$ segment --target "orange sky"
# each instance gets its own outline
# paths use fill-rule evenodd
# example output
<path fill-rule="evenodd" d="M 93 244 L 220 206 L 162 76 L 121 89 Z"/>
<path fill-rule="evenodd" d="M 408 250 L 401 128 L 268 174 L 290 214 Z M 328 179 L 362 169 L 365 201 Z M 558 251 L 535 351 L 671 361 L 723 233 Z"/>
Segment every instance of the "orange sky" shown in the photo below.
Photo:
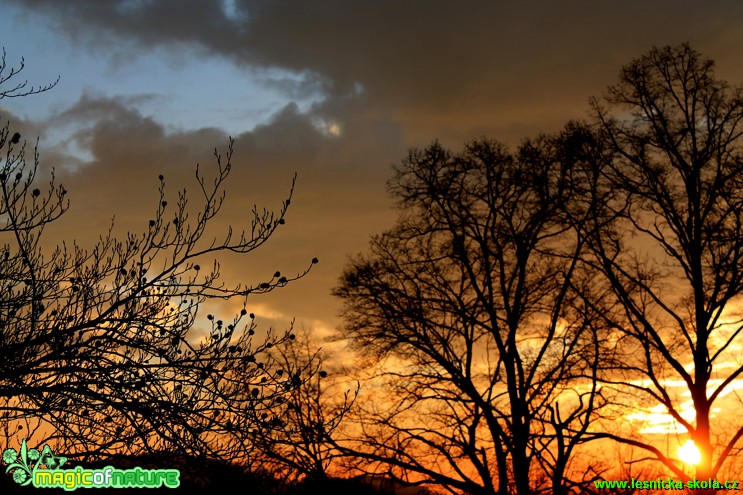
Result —
<path fill-rule="evenodd" d="M 54 168 L 70 194 L 71 211 L 48 232 L 51 237 L 91 245 L 115 215 L 118 232 L 143 231 L 158 202 L 158 175 L 163 173 L 172 202 L 180 188 L 195 191 L 193 172 L 198 161 L 209 171 L 215 146 L 224 152 L 229 133 L 235 137 L 235 158 L 220 226 L 239 228 L 250 219 L 252 204 L 278 209 L 285 198 L 295 172 L 299 174 L 286 225 L 254 256 L 220 258 L 227 281 L 255 284 L 277 271 L 287 274 L 301 272 L 314 256 L 320 260 L 308 277 L 271 295 L 256 297 L 249 304 L 260 324 L 284 327 L 291 320 L 322 335 L 333 333 L 340 304 L 329 294 L 349 256 L 365 250 L 370 236 L 392 226 L 395 215 L 384 184 L 408 148 L 438 140 L 455 149 L 465 140 L 483 135 L 515 144 L 525 137 L 559 129 L 567 120 L 586 116 L 588 98 L 615 81 L 620 66 L 654 46 L 685 42 L 717 61 L 717 75 L 734 83 L 743 82 L 741 2 L 646 1 L 465 2 L 466 8 L 449 1 L 349 3 L 345 0 L 280 2 L 268 1 L 166 1 L 138 3 L 40 0 L 0 0 L 4 13 L 0 26 L 11 63 L 25 56 L 31 83 L 40 85 L 61 75 L 60 85 L 44 95 L 0 101 L 0 115 L 32 143 L 39 135 L 42 172 Z M 643 417 L 649 432 L 663 427 L 666 416 Z"/>

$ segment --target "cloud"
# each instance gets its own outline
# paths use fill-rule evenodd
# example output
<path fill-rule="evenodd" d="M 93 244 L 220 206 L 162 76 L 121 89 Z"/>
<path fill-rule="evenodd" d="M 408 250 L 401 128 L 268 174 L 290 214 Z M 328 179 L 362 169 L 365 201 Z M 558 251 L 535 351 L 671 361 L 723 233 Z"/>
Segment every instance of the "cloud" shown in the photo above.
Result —
<path fill-rule="evenodd" d="M 370 233 L 385 229 L 394 220 L 383 185 L 390 172 L 389 166 L 403 151 L 402 139 L 384 125 L 378 130 L 373 122 L 331 138 L 317 126 L 311 115 L 303 114 L 295 104 L 289 104 L 263 125 L 234 137 L 234 153 L 231 173 L 225 185 L 226 202 L 209 235 L 223 236 L 230 225 L 237 230 L 250 227 L 253 206 L 277 211 L 290 192 L 294 174 L 298 177 L 286 223 L 264 247 L 247 256 L 225 256 L 219 259 L 226 282 L 257 285 L 278 270 L 289 277 L 305 270 L 314 256 L 322 260 L 305 279 L 258 300 L 278 314 L 295 316 L 299 322 L 323 321 L 330 327 L 336 312 L 335 303 L 329 296 L 348 254 L 364 250 Z M 71 206 L 69 212 L 47 230 L 47 242 L 73 241 L 90 248 L 115 220 L 115 234 L 143 233 L 158 206 L 159 174 L 165 177 L 167 203 L 175 205 L 179 191 L 185 189 L 193 201 L 198 203 L 197 184 L 194 174 L 198 162 L 205 177 L 215 177 L 215 147 L 224 157 L 230 137 L 219 129 L 171 130 L 152 117 L 143 116 L 136 108 L 139 98 L 118 98 L 87 94 L 41 123 L 21 121 L 9 114 L 14 126 L 29 136 L 40 133 L 40 182 L 47 182 L 50 169 L 56 167 L 58 180 L 68 189 Z M 62 123 L 74 130 L 71 139 L 90 154 L 86 159 L 71 155 L 65 143 L 51 143 L 43 135 Z M 389 144 L 380 148 L 377 143 L 360 138 L 377 134 Z M 209 266 L 212 260 L 205 260 L 202 265 Z"/>
<path fill-rule="evenodd" d="M 444 0 L 354 2 L 327 0 L 322 2 L 249 0 L 221 1 L 183 0 L 90 2 L 82 1 L 29 0 L 23 5 L 50 14 L 56 28 L 90 47 L 138 51 L 158 46 L 191 53 L 191 57 L 225 57 L 244 67 L 266 71 L 265 82 L 284 89 L 291 95 L 323 93 L 329 105 L 315 108 L 340 118 L 335 102 L 363 92 L 366 117 L 386 116 L 404 124 L 413 137 L 461 137 L 479 132 L 499 132 L 509 139 L 516 139 L 525 129 L 554 130 L 566 116 L 583 117 L 587 96 L 600 92 L 615 77 L 620 65 L 652 46 L 690 41 L 723 63 L 734 64 L 743 40 L 734 22 L 743 12 L 741 3 L 728 1 L 705 4 L 696 1 L 626 2 L 595 2 L 573 0 L 562 2 L 468 2 L 465 6 Z"/>
<path fill-rule="evenodd" d="M 310 108 L 289 102 L 262 125 L 235 137 L 234 169 L 227 185 L 227 204 L 221 218 L 221 226 L 245 224 L 254 203 L 276 209 L 288 193 L 295 171 L 299 177 L 286 225 L 262 252 L 243 262 L 226 257 L 226 275 L 236 280 L 259 278 L 274 271 L 297 272 L 314 256 L 321 260 L 309 278 L 267 298 L 267 304 L 282 304 L 280 312 L 313 321 L 330 321 L 338 306 L 328 295 L 348 255 L 364 250 L 369 236 L 391 226 L 395 215 L 383 184 L 410 146 L 425 146 L 438 137 L 448 147 L 459 148 L 464 140 L 485 135 L 513 144 L 530 135 L 557 130 L 567 119 L 585 117 L 588 96 L 599 94 L 615 80 L 621 66 L 653 46 L 687 41 L 718 62 L 719 74 L 733 81 L 743 80 L 743 67 L 737 62 L 743 46 L 743 33 L 737 25 L 743 11 L 741 2 L 657 1 L 596 2 L 588 0 L 460 3 L 440 0 L 379 0 L 374 2 L 254 0 L 160 0 L 156 1 L 4 0 L 75 41 L 80 49 L 104 54 L 121 67 L 144 52 L 158 51 L 197 71 L 205 57 L 227 60 L 296 101 L 314 99 Z M 59 234 L 94 240 L 94 235 L 106 229 L 114 213 L 122 229 L 142 230 L 157 203 L 157 174 L 165 175 L 169 194 L 195 187 L 194 170 L 197 161 L 209 171 L 215 146 L 224 152 L 229 136 L 215 128 L 170 129 L 156 116 L 143 115 L 140 106 L 148 95 L 125 98 L 88 92 L 45 122 L 22 122 L 23 128 L 43 134 L 68 125 L 72 144 L 86 154 L 73 156 L 63 143 L 41 148 L 43 165 L 56 164 L 70 193 L 72 209 Z"/>

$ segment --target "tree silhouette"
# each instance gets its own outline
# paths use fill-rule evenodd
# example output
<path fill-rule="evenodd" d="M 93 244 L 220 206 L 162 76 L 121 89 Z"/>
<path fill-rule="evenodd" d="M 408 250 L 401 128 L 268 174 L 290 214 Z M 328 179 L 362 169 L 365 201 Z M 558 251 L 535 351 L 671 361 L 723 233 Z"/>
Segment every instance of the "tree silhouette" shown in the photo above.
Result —
<path fill-rule="evenodd" d="M 732 431 L 713 430 L 714 406 L 734 386 L 743 371 L 736 350 L 742 328 L 737 305 L 743 292 L 743 161 L 741 157 L 743 109 L 742 92 L 715 77 L 712 62 L 685 44 L 674 47 L 655 48 L 622 68 L 619 79 L 603 98 L 592 102 L 598 129 L 609 147 L 593 172 L 601 171 L 594 188 L 595 214 L 584 227 L 596 269 L 602 272 L 618 306 L 615 312 L 604 313 L 615 329 L 617 351 L 606 379 L 618 391 L 663 407 L 697 445 L 703 456 L 695 471 L 698 479 L 715 478 L 743 435 L 743 425 L 739 421 Z M 665 451 L 647 439 L 607 433 L 610 437 L 645 449 L 681 478 L 688 478 L 674 454 Z M 683 413 L 688 393 L 695 413 L 692 419 Z"/>
<path fill-rule="evenodd" d="M 0 99 L 4 98 L 21 97 L 45 92 L 56 86 L 60 79 L 59 77 L 53 82 L 43 86 L 29 86 L 27 80 L 15 83 L 11 82 L 9 87 L 7 83 L 13 79 L 17 80 L 18 75 L 22 72 L 25 67 L 25 61 L 22 57 L 20 63 L 16 66 L 8 65 L 6 57 L 7 55 L 4 47 L 0 59 Z"/>
<path fill-rule="evenodd" d="M 235 231 L 230 227 L 221 239 L 205 237 L 223 205 L 224 195 L 222 187 L 231 170 L 232 140 L 225 155 L 215 150 L 216 167 L 212 173 L 196 167 L 198 206 L 191 204 L 184 189 L 169 205 L 164 176 L 159 176 L 159 196 L 151 219 L 143 221 L 143 232 L 116 238 L 110 229 L 90 248 L 47 240 L 44 229 L 67 212 L 69 202 L 65 188 L 56 182 L 53 171 L 46 188 L 38 183 L 39 154 L 35 148 L 28 164 L 26 143 L 6 125 L 0 129 L 0 238 L 0 411 L 6 437 L 37 434 L 57 443 L 56 450 L 79 456 L 98 456 L 170 450 L 189 455 L 235 453 L 232 444 L 241 431 L 269 427 L 274 417 L 281 414 L 285 396 L 297 388 L 294 383 L 274 378 L 269 350 L 292 339 L 291 331 L 255 338 L 256 318 L 246 308 L 249 296 L 273 291 L 306 275 L 316 258 L 299 274 L 287 276 L 278 272 L 252 285 L 228 285 L 222 280 L 216 256 L 227 252 L 246 255 L 263 246 L 284 222 L 294 184 L 278 213 L 254 208 L 247 230 Z M 201 305 L 210 300 L 241 300 L 244 308 L 238 313 L 222 317 L 200 313 Z M 19 96 L 49 89 L 27 89 L 23 83 L 0 93 L 0 97 Z M 11 70 L 3 82 L 19 72 Z"/>
<path fill-rule="evenodd" d="M 335 445 L 335 438 L 346 415 L 352 407 L 358 395 L 358 383 L 355 390 L 346 390 L 342 383 L 338 383 L 336 376 L 343 372 L 337 367 L 327 365 L 328 354 L 316 345 L 310 333 L 306 331 L 301 333 L 288 345 L 279 347 L 271 352 L 276 364 L 276 375 L 293 381 L 297 388 L 286 399 L 286 413 L 276 421 L 273 428 L 259 430 L 253 440 L 263 468 L 274 467 L 283 479 L 292 480 L 303 478 L 307 481 L 325 479 L 331 477 L 328 472 L 333 461 L 343 455 Z"/>
<path fill-rule="evenodd" d="M 450 490 L 475 494 L 527 494 L 548 488 L 563 494 L 582 479 L 570 480 L 569 457 L 584 439 L 590 418 L 603 401 L 595 386 L 599 355 L 595 308 L 576 294 L 592 281 L 580 262 L 584 247 L 572 224 L 581 208 L 571 203 L 577 189 L 572 176 L 592 134 L 574 125 L 560 135 L 525 142 L 514 154 L 497 142 L 483 139 L 470 142 L 461 153 L 454 154 L 436 143 L 422 150 L 412 150 L 388 186 L 400 203 L 401 215 L 396 227 L 372 239 L 370 255 L 357 257 L 345 271 L 335 292 L 345 303 L 343 333 L 364 355 L 395 362 L 380 373 L 386 387 L 379 400 L 361 401 L 363 435 L 353 453 L 370 466 L 365 469 L 379 469 L 403 481 L 422 480 L 442 485 Z"/>

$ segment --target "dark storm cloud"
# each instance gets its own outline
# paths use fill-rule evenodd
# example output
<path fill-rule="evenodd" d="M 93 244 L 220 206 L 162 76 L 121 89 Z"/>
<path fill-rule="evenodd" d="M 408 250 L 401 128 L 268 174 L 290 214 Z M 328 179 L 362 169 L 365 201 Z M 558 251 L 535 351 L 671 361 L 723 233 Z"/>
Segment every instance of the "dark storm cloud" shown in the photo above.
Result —
<path fill-rule="evenodd" d="M 445 134 L 457 138 L 485 132 L 499 132 L 512 139 L 527 129 L 551 130 L 559 126 L 565 117 L 583 117 L 586 99 L 612 81 L 621 65 L 653 46 L 689 41 L 724 65 L 733 65 L 743 44 L 737 23 L 743 13 L 743 3 L 730 1 L 707 3 L 687 0 L 649 2 L 541 1 L 504 2 L 398 1 L 350 2 L 346 0 L 302 1 L 234 1 L 234 12 L 224 8 L 225 2 L 194 0 L 122 1 L 29 0 L 22 4 L 49 13 L 52 24 L 89 45 L 114 49 L 124 39 L 132 50 L 155 46 L 189 47 L 201 56 L 223 56 L 245 66 L 290 70 L 299 76 L 292 78 L 265 77 L 276 87 L 284 87 L 293 94 L 321 89 L 330 99 L 314 110 L 345 119 L 382 116 L 403 124 L 413 138 Z M 363 95 L 365 105 L 352 114 L 332 102 L 347 97 Z"/>
<path fill-rule="evenodd" d="M 585 117 L 588 98 L 614 82 L 621 66 L 653 46 L 688 42 L 718 63 L 719 75 L 735 82 L 743 80 L 743 67 L 738 63 L 743 47 L 743 31 L 739 27 L 743 6 L 739 1 L 700 2 L 688 0 L 600 2 L 584 0 L 499 2 L 435 0 L 323 1 L 235 0 L 235 11 L 223 8 L 226 2 L 201 0 L 111 1 L 84 0 L 4 0 L 16 4 L 37 23 L 48 23 L 78 42 L 80 48 L 106 53 L 121 64 L 146 50 L 160 49 L 189 65 L 206 57 L 225 58 L 291 98 L 319 97 L 308 113 L 289 103 L 267 123 L 235 137 L 235 164 L 228 186 L 228 202 L 221 225 L 244 226 L 253 203 L 275 209 L 285 197 L 295 171 L 299 179 L 285 229 L 267 246 L 268 252 L 230 266 L 226 276 L 242 281 L 275 270 L 298 272 L 313 255 L 321 259 L 311 278 L 279 294 L 283 314 L 329 321 L 337 306 L 328 295 L 348 254 L 364 250 L 369 236 L 391 226 L 394 216 L 384 190 L 384 181 L 409 146 L 425 146 L 436 138 L 457 149 L 465 139 L 486 135 L 515 144 L 523 137 L 559 129 L 567 119 Z M 194 186 L 193 170 L 197 161 L 209 169 L 215 145 L 224 151 L 228 137 L 219 129 L 168 130 L 157 118 L 141 115 L 135 100 L 88 94 L 46 123 L 22 123 L 31 132 L 61 124 L 74 126 L 73 141 L 92 156 L 84 165 L 61 149 L 42 149 L 42 164 L 58 164 L 74 205 L 64 227 L 80 239 L 105 231 L 114 213 L 120 226 L 137 231 L 143 228 L 157 203 L 157 174 L 165 174 L 169 194 Z"/>
<path fill-rule="evenodd" d="M 316 126 L 311 116 L 302 113 L 291 103 L 274 115 L 270 122 L 235 137 L 232 171 L 225 184 L 226 202 L 210 234 L 221 238 L 231 225 L 235 230 L 250 228 L 252 207 L 278 210 L 289 194 L 295 172 L 298 178 L 286 223 L 263 249 L 245 257 L 222 257 L 226 282 L 256 284 L 278 269 L 289 276 L 305 269 L 314 256 L 322 260 L 309 279 L 280 291 L 278 304 L 287 320 L 295 314 L 304 322 L 327 321 L 333 315 L 328 294 L 345 262 L 345 254 L 364 250 L 369 234 L 386 228 L 392 222 L 383 185 L 390 169 L 376 165 L 381 162 L 388 166 L 402 151 L 401 139 L 388 129 L 377 131 L 371 123 L 358 133 L 383 135 L 394 147 L 380 151 L 375 142 L 364 141 L 359 135 L 325 136 Z M 198 162 L 205 177 L 215 177 L 215 146 L 224 156 L 230 138 L 221 130 L 208 128 L 185 131 L 169 131 L 155 119 L 144 116 L 135 108 L 136 98 L 114 98 L 85 94 L 72 106 L 51 117 L 43 126 L 9 117 L 28 136 L 41 134 L 39 182 L 46 183 L 52 166 L 69 193 L 70 211 L 47 230 L 48 239 L 74 240 L 88 248 L 108 229 L 115 216 L 115 235 L 144 232 L 158 205 L 158 174 L 165 176 L 167 203 L 175 206 L 179 191 L 185 188 L 194 203 L 198 204 L 198 188 L 194 175 Z M 51 146 L 43 133 L 57 121 L 77 128 L 72 138 L 91 155 L 86 161 L 71 156 L 62 148 Z M 264 296 L 261 305 L 272 299 Z"/>

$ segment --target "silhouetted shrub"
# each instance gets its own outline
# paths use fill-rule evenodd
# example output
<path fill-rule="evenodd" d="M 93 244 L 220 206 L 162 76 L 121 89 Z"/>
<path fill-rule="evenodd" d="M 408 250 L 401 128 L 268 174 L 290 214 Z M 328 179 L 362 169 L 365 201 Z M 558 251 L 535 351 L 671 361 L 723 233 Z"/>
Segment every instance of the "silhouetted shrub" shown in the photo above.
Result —
<path fill-rule="evenodd" d="M 387 495 L 393 495 L 394 491 L 375 486 L 369 482 L 357 479 L 335 478 L 319 478 L 317 479 L 307 479 L 300 483 L 291 487 L 287 490 L 286 495 Z"/>

